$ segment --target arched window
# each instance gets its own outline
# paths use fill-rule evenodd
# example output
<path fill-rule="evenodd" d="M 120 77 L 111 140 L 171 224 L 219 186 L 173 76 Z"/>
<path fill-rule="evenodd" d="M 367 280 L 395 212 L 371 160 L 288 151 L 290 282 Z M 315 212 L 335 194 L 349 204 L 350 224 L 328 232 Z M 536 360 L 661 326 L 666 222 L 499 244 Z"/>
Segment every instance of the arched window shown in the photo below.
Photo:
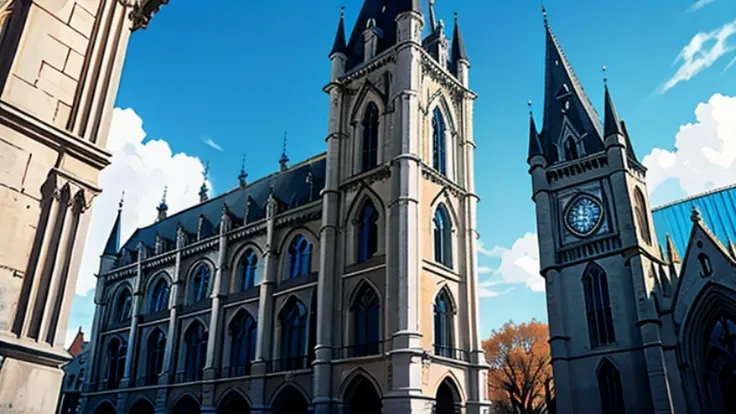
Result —
<path fill-rule="evenodd" d="M 601 365 L 598 372 L 598 380 L 602 411 L 603 414 L 625 414 L 625 409 L 620 374 L 610 361 L 604 360 Z"/>
<path fill-rule="evenodd" d="M 185 335 L 185 364 L 184 377 L 185 381 L 195 381 L 201 379 L 206 357 L 207 340 L 208 336 L 202 323 L 195 322 L 188 330 Z"/>
<path fill-rule="evenodd" d="M 125 288 L 120 291 L 117 298 L 116 305 L 115 322 L 122 323 L 127 321 L 131 318 L 132 310 L 132 296 L 130 290 Z"/>
<path fill-rule="evenodd" d="M 169 300 L 169 295 L 170 289 L 168 281 L 163 277 L 158 280 L 154 286 L 150 304 L 150 313 L 154 313 L 163 311 L 167 309 Z"/>
<path fill-rule="evenodd" d="M 255 287 L 257 283 L 258 257 L 253 249 L 248 249 L 243 255 L 240 260 L 237 267 L 237 280 L 239 284 L 238 289 L 242 291 Z"/>
<path fill-rule="evenodd" d="M 699 263 L 701 267 L 701 276 L 704 277 L 712 276 L 713 270 L 710 259 L 709 258 L 705 253 L 700 253 L 697 258 Z"/>
<path fill-rule="evenodd" d="M 376 167 L 377 163 L 378 143 L 378 130 L 379 116 L 378 109 L 374 102 L 370 102 L 367 107 L 362 122 L 363 133 L 362 136 L 362 160 L 361 171 L 367 171 Z"/>
<path fill-rule="evenodd" d="M 163 370 L 163 365 L 166 342 L 166 338 L 164 334 L 161 330 L 156 329 L 154 332 L 149 335 L 147 346 L 148 359 L 146 369 L 146 377 L 145 379 L 146 385 L 154 385 L 158 383 L 158 379 Z"/>
<path fill-rule="evenodd" d="M 568 136 L 564 142 L 564 151 L 565 161 L 568 161 L 576 159 L 579 157 L 578 152 L 577 144 L 573 136 Z"/>
<path fill-rule="evenodd" d="M 379 300 L 377 294 L 368 284 L 364 282 L 358 291 L 351 308 L 353 328 L 352 331 L 352 351 L 350 356 L 356 356 L 376 355 L 379 351 L 379 320 L 380 316 L 379 307 Z"/>
<path fill-rule="evenodd" d="M 639 188 L 636 188 L 634 194 L 634 212 L 636 217 L 636 221 L 639 228 L 639 233 L 644 242 L 651 246 L 652 243 L 652 238 L 651 236 L 648 218 L 645 200 L 643 195 Z"/>
<path fill-rule="evenodd" d="M 359 227 L 358 252 L 358 262 L 363 262 L 374 256 L 378 247 L 378 212 L 372 202 L 369 199 L 364 205 L 360 217 Z"/>
<path fill-rule="evenodd" d="M 454 357 L 454 310 L 451 299 L 447 290 L 443 288 L 435 299 L 434 308 L 434 340 L 435 354 L 446 357 Z"/>
<path fill-rule="evenodd" d="M 230 324 L 229 329 L 231 344 L 231 349 L 229 375 L 231 377 L 249 375 L 252 362 L 255 358 L 257 334 L 257 326 L 255 320 L 250 315 L 242 311 L 234 317 Z"/>
<path fill-rule="evenodd" d="M 192 274 L 190 284 L 190 305 L 205 300 L 209 291 L 209 286 L 211 271 L 208 265 L 201 262 Z"/>
<path fill-rule="evenodd" d="M 710 395 L 715 399 L 711 402 L 716 406 L 722 405 L 721 413 L 736 413 L 736 396 L 734 392 L 736 385 L 736 320 L 726 315 L 721 315 L 707 332 L 707 345 L 705 350 L 706 380 L 711 390 Z"/>
<path fill-rule="evenodd" d="M 124 375 L 127 347 L 125 343 L 114 337 L 110 342 L 108 346 L 107 385 L 109 389 L 117 389 Z"/>
<path fill-rule="evenodd" d="M 433 222 L 434 248 L 434 258 L 435 262 L 439 263 L 449 268 L 453 268 L 452 253 L 452 224 L 444 204 L 440 204 L 435 211 Z"/>
<path fill-rule="evenodd" d="M 432 124 L 433 142 L 433 168 L 443 175 L 447 175 L 446 168 L 446 127 L 444 118 L 438 107 L 433 112 Z"/>
<path fill-rule="evenodd" d="M 583 283 L 588 325 L 591 347 L 595 347 L 608 344 L 615 342 L 615 338 L 606 274 L 601 267 L 596 264 L 591 263 L 587 268 L 583 276 Z"/>
<path fill-rule="evenodd" d="M 303 304 L 297 300 L 291 299 L 289 303 L 285 306 L 280 315 L 281 329 L 280 370 L 289 370 L 306 368 L 306 357 L 305 353 L 306 349 L 307 333 L 307 311 Z"/>
<path fill-rule="evenodd" d="M 298 235 L 292 242 L 289 249 L 290 267 L 289 278 L 295 278 L 308 275 L 311 270 L 311 256 L 312 248 L 311 243 L 309 243 L 303 235 Z"/>

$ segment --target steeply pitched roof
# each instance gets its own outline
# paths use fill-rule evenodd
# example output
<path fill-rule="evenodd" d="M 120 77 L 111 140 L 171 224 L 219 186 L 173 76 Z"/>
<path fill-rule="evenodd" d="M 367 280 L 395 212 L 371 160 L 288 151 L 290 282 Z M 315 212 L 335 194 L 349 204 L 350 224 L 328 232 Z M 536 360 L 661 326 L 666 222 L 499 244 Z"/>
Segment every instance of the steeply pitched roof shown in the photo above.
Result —
<path fill-rule="evenodd" d="M 458 20 L 457 14 L 455 14 L 455 24 L 453 36 L 452 47 L 452 54 L 451 58 L 453 63 L 457 64 L 458 61 L 463 60 L 469 61 L 468 55 L 466 50 L 465 43 L 460 30 Z"/>
<path fill-rule="evenodd" d="M 283 172 L 275 173 L 254 182 L 244 187 L 240 187 L 175 214 L 169 216 L 165 219 L 135 231 L 123 246 L 123 250 L 135 251 L 139 241 L 149 247 L 154 246 L 157 233 L 168 240 L 176 240 L 177 229 L 180 225 L 187 233 L 196 234 L 201 215 L 213 229 L 219 225 L 222 213 L 222 206 L 226 203 L 232 216 L 242 221 L 246 208 L 247 201 L 252 200 L 247 221 L 251 222 L 265 218 L 265 207 L 272 186 L 275 197 L 279 202 L 282 211 L 292 209 L 318 200 L 320 191 L 324 188 L 326 158 L 324 152 Z M 311 185 L 309 184 L 307 176 L 311 176 Z"/>
<path fill-rule="evenodd" d="M 122 201 L 120 207 L 118 210 L 117 215 L 106 244 L 102 254 L 106 256 L 113 256 L 117 254 L 119 250 L 120 243 L 121 229 L 121 223 Z"/>
<path fill-rule="evenodd" d="M 341 14 L 338 26 L 337 31 L 333 45 L 330 55 L 331 56 L 336 53 L 341 53 L 345 54 L 347 51 L 344 23 L 344 10 Z"/>
<path fill-rule="evenodd" d="M 530 112 L 530 121 L 529 144 L 529 149 L 527 163 L 536 155 L 544 155 L 541 145 L 538 131 L 532 114 Z"/>
<path fill-rule="evenodd" d="M 541 136 L 543 148 L 549 163 L 558 162 L 558 155 L 555 145 L 563 131 L 563 111 L 572 125 L 580 135 L 584 135 L 583 142 L 588 154 L 604 150 L 600 119 L 574 72 L 572 67 L 549 25 L 545 21 L 546 41 L 545 92 L 543 130 Z"/>

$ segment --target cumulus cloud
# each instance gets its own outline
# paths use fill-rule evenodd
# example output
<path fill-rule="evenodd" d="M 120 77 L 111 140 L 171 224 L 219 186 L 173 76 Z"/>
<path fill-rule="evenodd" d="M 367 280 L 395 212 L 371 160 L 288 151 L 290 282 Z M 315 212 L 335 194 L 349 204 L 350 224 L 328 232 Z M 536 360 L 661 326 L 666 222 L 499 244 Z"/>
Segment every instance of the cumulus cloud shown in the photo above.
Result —
<path fill-rule="evenodd" d="M 203 142 L 208 146 L 218 151 L 223 151 L 223 148 L 218 144 L 210 137 L 203 137 Z"/>
<path fill-rule="evenodd" d="M 714 2 L 716 0 L 696 0 L 693 4 L 690 9 L 690 11 L 696 11 Z"/>
<path fill-rule="evenodd" d="M 121 194 L 125 191 L 124 206 L 122 216 L 122 244 L 139 227 L 143 227 L 153 223 L 156 217 L 156 207 L 161 200 L 166 185 L 169 214 L 198 203 L 198 191 L 202 181 L 203 164 L 198 158 L 182 153 L 174 154 L 166 141 L 158 139 L 144 141 L 146 134 L 143 128 L 143 122 L 133 109 L 114 108 L 107 149 L 113 154 L 111 164 L 100 173 L 99 186 L 104 190 L 94 201 L 90 226 L 85 246 L 76 289 L 76 293 L 83 296 L 95 287 L 96 281 L 94 274 L 99 270 L 99 257 L 106 242 L 115 219 Z"/>
<path fill-rule="evenodd" d="M 527 233 L 522 237 L 516 240 L 511 248 L 496 246 L 491 249 L 487 249 L 480 243 L 477 251 L 483 255 L 500 259 L 500 264 L 496 268 L 484 267 L 485 272 L 481 272 L 479 267 L 479 274 L 491 274 L 487 281 L 479 283 L 481 297 L 492 297 L 509 292 L 512 287 L 500 292 L 491 288 L 495 286 L 522 284 L 533 291 L 543 292 L 545 288 L 545 282 L 539 273 L 540 267 L 537 234 Z"/>
<path fill-rule="evenodd" d="M 681 50 L 674 63 L 682 62 L 680 66 L 672 77 L 660 87 L 660 92 L 663 93 L 669 90 L 679 83 L 690 80 L 702 71 L 710 67 L 722 57 L 727 55 L 734 51 L 734 46 L 729 43 L 729 39 L 736 33 L 736 20 L 720 27 L 710 32 L 703 32 L 697 33 L 685 47 Z M 732 65 L 730 63 L 727 68 Z"/>
<path fill-rule="evenodd" d="M 665 181 L 673 178 L 678 180 L 680 188 L 689 195 L 700 193 L 711 189 L 733 184 L 736 180 L 736 98 L 715 93 L 707 103 L 699 103 L 695 110 L 696 122 L 682 125 L 675 138 L 674 150 L 655 148 L 642 161 L 648 169 L 647 177 L 649 192 L 653 191 Z"/>

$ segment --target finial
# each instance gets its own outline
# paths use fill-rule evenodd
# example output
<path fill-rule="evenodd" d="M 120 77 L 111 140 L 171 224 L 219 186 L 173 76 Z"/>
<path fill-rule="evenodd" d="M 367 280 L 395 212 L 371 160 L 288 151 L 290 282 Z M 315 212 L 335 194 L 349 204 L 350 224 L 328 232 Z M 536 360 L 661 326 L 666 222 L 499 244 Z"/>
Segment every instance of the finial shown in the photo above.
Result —
<path fill-rule="evenodd" d="M 123 207 L 125 194 L 125 190 L 123 190 L 121 196 L 118 206 L 119 207 L 119 211 L 121 211 Z"/>
<path fill-rule="evenodd" d="M 288 157 L 286 153 L 287 145 L 287 133 L 285 130 L 284 136 L 282 153 L 279 162 L 281 169 L 281 171 L 285 171 L 288 167 L 289 158 Z"/>
<path fill-rule="evenodd" d="M 607 69 L 605 65 L 603 65 L 602 68 L 603 75 L 603 79 L 604 85 L 608 86 L 607 85 Z"/>
<path fill-rule="evenodd" d="M 238 177 L 239 183 L 241 187 L 246 185 L 246 180 L 248 175 L 245 170 L 246 154 L 243 154 L 240 173 Z"/>
<path fill-rule="evenodd" d="M 699 222 L 702 220 L 702 216 L 699 210 L 696 206 L 693 206 L 691 216 L 691 220 L 695 223 Z"/>
<path fill-rule="evenodd" d="M 543 2 L 542 3 L 542 10 L 543 18 L 545 26 L 549 25 L 548 24 L 548 21 L 547 12 Z"/>
<path fill-rule="evenodd" d="M 341 6 L 341 19 L 344 19 L 345 11 L 345 6 L 343 6 L 345 5 Z"/>
<path fill-rule="evenodd" d="M 208 160 L 205 164 L 204 169 L 202 175 L 203 173 L 203 180 L 206 181 L 208 177 L 209 167 L 209 162 Z"/>
<path fill-rule="evenodd" d="M 456 10 L 454 13 L 454 20 L 457 25 L 458 19 L 458 13 Z"/>
<path fill-rule="evenodd" d="M 164 186 L 163 194 L 161 202 L 162 205 L 166 204 L 167 189 L 167 185 Z"/>
<path fill-rule="evenodd" d="M 530 100 L 529 99 L 527 103 L 529 110 L 529 114 L 532 115 L 532 101 Z"/>

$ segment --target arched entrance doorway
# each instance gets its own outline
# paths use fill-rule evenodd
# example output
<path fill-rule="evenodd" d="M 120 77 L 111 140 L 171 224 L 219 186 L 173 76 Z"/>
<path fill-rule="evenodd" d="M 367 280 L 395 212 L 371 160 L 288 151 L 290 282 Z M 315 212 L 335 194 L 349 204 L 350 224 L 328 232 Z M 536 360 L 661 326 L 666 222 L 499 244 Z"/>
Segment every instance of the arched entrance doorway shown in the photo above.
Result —
<path fill-rule="evenodd" d="M 461 403 L 462 405 L 460 394 L 455 383 L 448 378 L 445 378 L 437 389 L 435 400 L 435 407 L 434 414 L 456 414 L 460 413 Z"/>
<path fill-rule="evenodd" d="M 343 397 L 343 402 L 346 409 L 346 414 L 382 414 L 382 401 L 378 391 L 369 380 L 362 376 L 358 376 L 352 380 Z"/>
<path fill-rule="evenodd" d="M 141 398 L 135 402 L 128 412 L 130 414 L 154 414 L 155 410 L 152 404 L 148 400 Z"/>
<path fill-rule="evenodd" d="M 95 414 L 117 414 L 116 410 L 113 405 L 109 402 L 103 402 L 95 408 L 94 413 Z"/>
<path fill-rule="evenodd" d="M 173 408 L 171 412 L 173 414 L 201 414 L 201 408 L 199 402 L 189 395 L 185 395 L 177 401 Z"/>
<path fill-rule="evenodd" d="M 716 320 L 708 332 L 706 351 L 707 372 L 706 376 L 714 412 L 736 413 L 736 318 L 723 315 Z"/>
<path fill-rule="evenodd" d="M 251 414 L 251 408 L 249 404 L 245 398 L 239 393 L 232 390 L 221 402 L 218 407 L 217 414 Z"/>
<path fill-rule="evenodd" d="M 271 409 L 274 414 L 308 414 L 309 403 L 302 393 L 292 386 L 286 386 L 279 392 L 273 400 Z"/>

